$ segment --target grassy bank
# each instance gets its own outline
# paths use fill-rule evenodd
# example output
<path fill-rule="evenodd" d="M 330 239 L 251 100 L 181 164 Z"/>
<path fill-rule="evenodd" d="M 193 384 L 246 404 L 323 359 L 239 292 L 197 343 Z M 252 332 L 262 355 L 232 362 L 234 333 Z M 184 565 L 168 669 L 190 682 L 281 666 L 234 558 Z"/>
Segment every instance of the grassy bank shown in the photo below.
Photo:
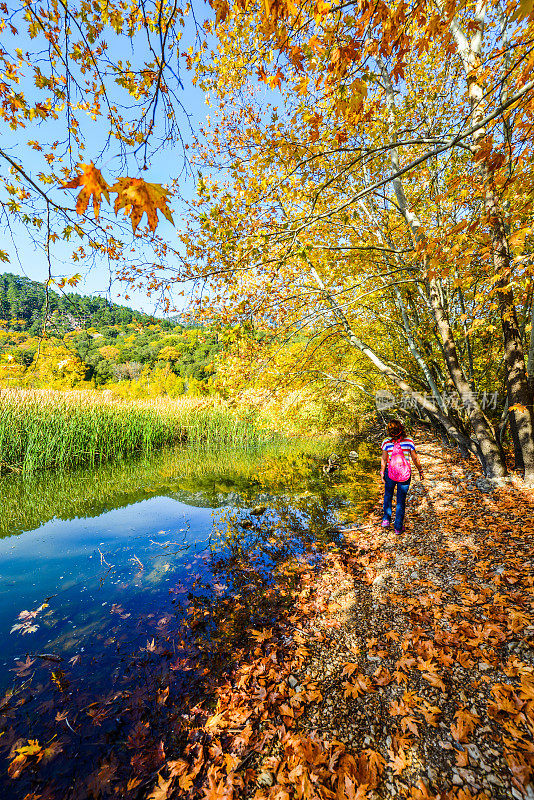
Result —
<path fill-rule="evenodd" d="M 159 399 L 125 402 L 105 397 L 99 393 L 9 389 L 0 392 L 0 471 L 20 471 L 27 475 L 42 469 L 57 467 L 68 468 L 83 464 L 91 466 L 137 453 L 148 453 L 162 446 L 179 442 L 212 446 L 255 446 L 271 439 L 274 434 L 250 421 L 241 419 L 224 404 L 189 398 L 182 400 Z"/>

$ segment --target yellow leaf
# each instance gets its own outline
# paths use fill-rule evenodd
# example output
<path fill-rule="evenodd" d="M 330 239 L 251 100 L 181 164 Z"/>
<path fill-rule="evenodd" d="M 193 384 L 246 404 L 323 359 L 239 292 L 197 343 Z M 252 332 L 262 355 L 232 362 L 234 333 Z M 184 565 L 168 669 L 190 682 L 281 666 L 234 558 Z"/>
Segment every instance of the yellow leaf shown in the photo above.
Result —
<path fill-rule="evenodd" d="M 114 208 L 116 215 L 120 209 L 124 209 L 126 214 L 130 216 L 134 233 L 144 213 L 146 212 L 150 229 L 155 232 L 158 222 L 157 210 L 161 212 L 169 222 L 173 223 L 172 214 L 167 205 L 168 191 L 161 184 L 147 183 L 141 179 L 125 177 L 119 179 L 110 190 L 117 193 Z"/>
<path fill-rule="evenodd" d="M 16 748 L 16 751 L 19 755 L 30 756 L 39 754 L 41 752 L 42 748 L 37 740 L 28 740 L 28 744 L 20 747 Z"/>
<path fill-rule="evenodd" d="M 109 203 L 109 186 L 102 176 L 100 171 L 92 163 L 88 164 L 79 164 L 77 168 L 81 168 L 81 173 L 75 178 L 68 182 L 64 183 L 62 189 L 82 187 L 77 199 L 76 206 L 76 210 L 79 215 L 83 215 L 86 212 L 91 196 L 93 200 L 93 207 L 95 216 L 98 220 L 101 202 L 101 198 L 102 194 Z"/>

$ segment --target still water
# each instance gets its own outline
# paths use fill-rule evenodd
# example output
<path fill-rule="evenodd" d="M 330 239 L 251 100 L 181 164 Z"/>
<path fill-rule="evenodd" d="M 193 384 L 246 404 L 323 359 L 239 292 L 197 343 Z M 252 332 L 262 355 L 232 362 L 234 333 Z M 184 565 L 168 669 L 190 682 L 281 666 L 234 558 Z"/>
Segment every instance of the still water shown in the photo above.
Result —
<path fill-rule="evenodd" d="M 93 682 L 105 684 L 119 667 L 123 652 L 145 646 L 159 624 L 179 609 L 187 612 L 187 598 L 193 590 L 219 596 L 231 590 L 232 577 L 221 578 L 221 561 L 244 549 L 268 572 L 273 566 L 273 531 L 283 531 L 286 543 L 303 533 L 319 539 L 333 523 L 353 521 L 372 500 L 368 445 L 360 445 L 358 461 L 351 461 L 341 449 L 339 470 L 327 476 L 321 468 L 332 445 L 293 445 L 271 449 L 230 452 L 207 452 L 183 448 L 169 449 L 143 459 L 90 470 L 43 474 L 31 479 L 11 475 L 0 479 L 0 682 L 3 690 L 13 682 L 13 665 L 27 657 L 85 664 Z"/>

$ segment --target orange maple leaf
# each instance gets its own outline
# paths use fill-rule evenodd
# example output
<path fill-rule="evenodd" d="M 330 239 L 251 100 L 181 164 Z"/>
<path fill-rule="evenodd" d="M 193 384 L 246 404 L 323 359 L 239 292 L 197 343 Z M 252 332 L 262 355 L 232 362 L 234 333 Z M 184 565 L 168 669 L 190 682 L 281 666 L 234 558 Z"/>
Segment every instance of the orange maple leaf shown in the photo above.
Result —
<path fill-rule="evenodd" d="M 424 704 L 419 710 L 424 717 L 427 723 L 435 728 L 437 725 L 437 719 L 441 713 L 440 708 L 432 705 L 428 703 L 424 703 Z"/>
<path fill-rule="evenodd" d="M 358 778 L 360 784 L 367 784 L 371 789 L 375 789 L 378 785 L 381 773 L 385 764 L 385 760 L 380 753 L 372 749 L 368 748 L 361 753 L 358 760 Z"/>
<path fill-rule="evenodd" d="M 472 733 L 476 724 L 479 720 L 479 717 L 475 714 L 464 708 L 460 708 L 455 714 L 457 722 L 456 724 L 451 724 L 451 732 L 454 739 L 460 742 L 466 742 L 468 735 Z"/>
<path fill-rule="evenodd" d="M 273 633 L 271 629 L 264 628 L 262 631 L 252 629 L 251 636 L 259 643 L 265 642 L 272 638 Z"/>
<path fill-rule="evenodd" d="M 429 793 L 428 788 L 421 779 L 417 782 L 417 787 L 412 787 L 410 793 L 410 797 L 413 800 L 434 800 L 435 795 Z"/>
<path fill-rule="evenodd" d="M 350 779 L 346 774 L 344 777 L 344 786 L 338 788 L 338 796 L 347 800 L 366 800 L 368 797 L 368 784 L 360 784 L 357 788 L 353 780 Z"/>
<path fill-rule="evenodd" d="M 437 674 L 428 672 L 424 672 L 426 673 L 422 673 L 422 678 L 429 682 L 432 686 L 438 688 L 442 691 L 446 690 L 445 684 L 442 681 Z"/>
<path fill-rule="evenodd" d="M 534 675 L 529 674 L 525 674 L 521 676 L 521 690 L 520 695 L 522 699 L 529 700 L 534 700 Z"/>
<path fill-rule="evenodd" d="M 402 749 L 395 755 L 390 750 L 390 759 L 388 765 L 393 771 L 394 775 L 399 776 L 408 765 L 408 761 L 406 756 L 406 752 Z"/>
<path fill-rule="evenodd" d="M 166 800 L 170 793 L 171 789 L 171 785 L 174 779 L 172 776 L 167 780 L 164 779 L 160 773 L 158 776 L 158 782 L 151 794 L 149 795 L 148 800 Z"/>
<path fill-rule="evenodd" d="M 418 720 L 412 716 L 404 716 L 401 720 L 401 728 L 405 734 L 407 729 L 416 736 L 419 736 L 418 727 Z"/>
<path fill-rule="evenodd" d="M 95 218 L 98 220 L 101 203 L 101 196 L 103 195 L 109 204 L 109 186 L 102 176 L 100 171 L 92 162 L 89 164 L 79 164 L 78 167 L 81 171 L 75 178 L 70 181 L 62 184 L 64 189 L 82 187 L 77 199 L 76 206 L 76 210 L 79 215 L 83 215 L 87 210 L 89 202 L 92 196 Z"/>
<path fill-rule="evenodd" d="M 167 204 L 168 192 L 161 184 L 148 183 L 141 179 L 136 178 L 122 177 L 109 190 L 117 193 L 114 208 L 116 215 L 120 209 L 124 209 L 126 214 L 130 216 L 134 233 L 144 213 L 147 214 L 149 228 L 154 232 L 158 223 L 158 209 L 169 222 L 173 223 L 172 214 Z"/>
<path fill-rule="evenodd" d="M 294 712 L 292 708 L 289 705 L 285 704 L 281 704 L 280 707 L 280 714 L 284 716 L 293 718 L 294 716 Z"/>
<path fill-rule="evenodd" d="M 389 684 L 393 679 L 391 674 L 389 670 L 384 666 L 380 666 L 373 675 L 373 678 L 377 686 L 384 686 Z"/>
<path fill-rule="evenodd" d="M 509 407 L 509 411 L 514 411 L 516 410 L 522 413 L 526 411 L 527 411 L 527 407 L 522 404 L 518 403 L 516 403 Z"/>

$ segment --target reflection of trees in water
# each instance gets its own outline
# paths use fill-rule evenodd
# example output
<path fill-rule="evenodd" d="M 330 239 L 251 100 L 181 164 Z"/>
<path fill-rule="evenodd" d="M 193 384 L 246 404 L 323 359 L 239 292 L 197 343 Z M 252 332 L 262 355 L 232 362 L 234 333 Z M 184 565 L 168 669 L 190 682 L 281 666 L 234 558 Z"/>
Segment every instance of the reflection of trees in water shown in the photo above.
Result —
<path fill-rule="evenodd" d="M 318 462 L 329 445 L 299 442 L 274 449 L 211 451 L 182 448 L 164 450 L 148 458 L 136 459 L 92 469 L 80 469 L 67 472 L 43 472 L 28 480 L 16 475 L 0 479 L 0 538 L 34 529 L 53 518 L 95 517 L 102 513 L 159 495 L 171 496 L 189 505 L 217 508 L 230 502 L 234 505 L 253 503 L 262 493 L 272 496 L 280 492 L 291 494 L 308 491 L 319 497 L 329 497 L 340 493 L 352 502 L 368 488 L 368 479 L 362 465 L 348 465 L 332 478 L 325 479 L 318 468 Z"/>
<path fill-rule="evenodd" d="M 224 598 L 221 607 L 213 611 L 211 634 L 217 647 L 224 639 L 230 647 L 249 627 L 268 624 L 279 602 L 284 602 L 284 594 L 289 597 L 293 579 L 304 562 L 312 566 L 318 559 L 317 543 L 333 537 L 327 532 L 339 511 L 353 519 L 374 499 L 370 489 L 372 482 L 367 461 L 341 466 L 334 479 L 325 482 L 316 459 L 308 454 L 301 453 L 280 457 L 274 462 L 266 461 L 261 477 L 262 484 L 272 492 L 267 509 L 257 514 L 255 509 L 229 509 L 218 517 L 211 535 L 212 558 L 211 567 L 218 586 L 222 586 L 233 599 L 225 605 L 233 610 L 231 616 L 226 613 Z M 285 493 L 275 494 L 275 485 L 287 487 Z M 290 485 L 293 495 L 286 491 Z"/>

